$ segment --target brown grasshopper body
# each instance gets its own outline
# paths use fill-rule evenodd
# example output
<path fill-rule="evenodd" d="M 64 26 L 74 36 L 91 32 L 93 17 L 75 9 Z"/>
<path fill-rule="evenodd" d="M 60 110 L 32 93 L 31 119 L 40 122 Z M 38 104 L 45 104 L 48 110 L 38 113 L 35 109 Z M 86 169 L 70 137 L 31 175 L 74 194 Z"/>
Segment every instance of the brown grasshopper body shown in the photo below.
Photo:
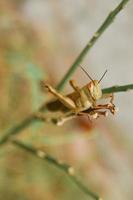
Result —
<path fill-rule="evenodd" d="M 96 87 L 94 87 L 92 82 L 91 82 L 83 87 L 82 88 L 78 88 L 76 85 L 76 91 L 67 95 L 63 97 L 63 99 L 58 98 L 58 99 L 51 102 L 47 104 L 47 108 L 51 111 L 59 111 L 66 112 L 72 110 L 76 112 L 79 112 L 87 110 L 91 107 L 93 107 L 96 105 L 96 101 L 102 97 L 102 91 L 100 87 L 100 85 L 97 80 L 94 80 L 95 86 Z M 49 85 L 45 85 L 45 87 L 47 87 L 51 92 L 51 86 Z M 72 81 L 70 81 L 70 84 L 72 85 L 75 83 Z M 55 95 L 58 95 L 58 91 L 57 94 Z M 65 102 L 68 101 L 68 103 Z"/>
<path fill-rule="evenodd" d="M 81 88 L 77 86 L 73 80 L 70 80 L 70 84 L 74 90 L 74 92 L 67 95 L 63 95 L 60 93 L 58 91 L 48 84 L 43 84 L 47 90 L 57 98 L 55 100 L 48 103 L 46 105 L 49 111 L 53 112 L 55 111 L 59 111 L 63 112 L 63 116 L 60 119 L 61 124 L 65 121 L 76 116 L 81 115 L 87 115 L 88 117 L 97 118 L 101 115 L 107 116 L 107 110 L 108 110 L 113 114 L 115 113 L 116 109 L 114 104 L 113 103 L 113 94 L 102 94 L 102 90 L 100 86 L 100 82 L 105 74 L 107 72 L 105 72 L 101 79 L 98 81 L 99 80 L 94 80 L 87 74 L 90 77 L 91 81 L 86 85 Z M 100 105 L 96 103 L 99 99 L 108 98 L 110 97 L 111 98 L 109 103 Z"/>
<path fill-rule="evenodd" d="M 58 98 L 54 101 L 47 104 L 47 108 L 51 111 L 63 111 L 64 113 L 70 111 L 73 113 L 77 114 L 81 114 L 82 112 L 86 113 L 84 112 L 88 110 L 90 111 L 91 109 L 91 113 L 87 113 L 94 116 L 96 117 L 96 118 L 100 115 L 98 114 L 105 115 L 108 113 L 99 111 L 102 109 L 108 109 L 113 115 L 115 112 L 115 107 L 113 103 L 113 94 L 105 94 L 107 95 L 102 94 L 102 91 L 98 80 L 94 80 L 92 81 L 88 84 L 81 88 L 75 85 L 74 80 L 73 82 L 71 79 L 70 84 L 73 88 L 76 91 L 72 93 L 65 96 L 56 91 L 54 88 L 47 84 L 45 86 L 48 90 L 51 93 Z M 100 99 L 105 98 L 109 98 L 107 97 L 111 97 L 110 103 L 102 105 L 97 105 L 97 101 Z M 97 113 L 97 117 L 96 116 Z"/>

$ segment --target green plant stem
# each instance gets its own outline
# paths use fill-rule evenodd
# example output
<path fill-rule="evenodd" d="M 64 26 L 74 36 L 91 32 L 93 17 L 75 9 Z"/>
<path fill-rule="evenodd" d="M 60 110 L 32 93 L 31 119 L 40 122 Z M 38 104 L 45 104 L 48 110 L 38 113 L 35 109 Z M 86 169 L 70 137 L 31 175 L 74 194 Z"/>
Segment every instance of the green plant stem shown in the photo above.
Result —
<path fill-rule="evenodd" d="M 129 85 L 117 86 L 118 85 L 107 88 L 106 88 L 101 91 L 105 94 L 110 93 L 125 92 L 133 89 L 133 84 L 127 84 Z"/>
<path fill-rule="evenodd" d="M 17 134 L 18 134 L 26 128 L 31 125 L 35 123 L 34 122 L 38 120 L 41 121 L 33 116 L 35 115 L 31 115 L 29 116 L 24 120 L 14 127 L 8 130 L 0 140 L 0 145 L 6 144 L 5 143 L 9 140 L 10 140 L 11 137 Z M 112 87 L 106 88 L 102 90 L 104 94 L 107 93 L 123 92 L 133 89 L 133 84 L 129 84 L 129 85 L 118 86 L 114 86 Z M 40 111 L 44 111 L 46 107 L 45 106 L 44 104 L 39 110 Z"/>
<path fill-rule="evenodd" d="M 28 117 L 21 122 L 17 124 L 19 125 L 17 125 L 8 130 L 0 140 L 0 145 L 3 145 L 4 144 L 15 135 L 19 133 L 26 128 L 35 122 L 37 119 L 35 119 L 35 117 L 31 115 L 31 116 Z"/>
<path fill-rule="evenodd" d="M 70 78 L 75 71 L 86 55 L 93 46 L 98 39 L 109 26 L 112 23 L 116 16 L 124 7 L 128 2 L 130 0 L 122 0 L 120 4 L 111 12 L 109 14 L 98 30 L 97 30 L 93 36 L 81 52 L 72 65 L 68 71 L 65 75 L 62 80 L 57 87 L 57 90 L 62 90 L 62 89 L 66 83 L 70 80 Z"/>
<path fill-rule="evenodd" d="M 15 126 L 8 130 L 0 140 L 0 145 L 2 145 L 6 143 L 11 137 L 17 134 L 29 126 L 33 124 L 34 124 L 34 122 L 38 121 L 36 120 L 41 121 L 35 117 L 34 113 L 32 114 L 22 121 Z M 47 111 L 47 109 L 44 103 L 38 110 L 38 112 L 43 112 Z"/>
<path fill-rule="evenodd" d="M 62 163 L 50 155 L 49 155 L 44 152 L 33 147 L 23 143 L 17 140 L 12 140 L 13 144 L 31 153 L 37 157 L 48 162 L 48 163 L 53 165 L 55 166 L 66 173 L 70 178 L 81 190 L 92 198 L 96 200 L 102 200 L 99 196 L 91 191 L 84 185 L 79 181 L 75 175 L 73 167 L 72 167 L 67 164 Z"/>

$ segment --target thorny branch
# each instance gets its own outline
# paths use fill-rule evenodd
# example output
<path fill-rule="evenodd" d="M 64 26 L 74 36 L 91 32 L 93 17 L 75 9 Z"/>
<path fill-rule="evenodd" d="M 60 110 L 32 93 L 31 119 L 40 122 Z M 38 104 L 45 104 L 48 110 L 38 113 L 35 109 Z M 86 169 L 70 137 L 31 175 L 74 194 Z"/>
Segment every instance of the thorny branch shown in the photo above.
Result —
<path fill-rule="evenodd" d="M 58 90 L 61 90 L 70 78 L 83 59 L 98 39 L 102 34 L 109 26 L 113 21 L 118 13 L 122 10 L 129 0 L 122 0 L 118 6 L 109 14 L 103 23 L 93 36 L 91 39 L 77 58 L 64 77 L 57 87 Z M 56 166 L 62 170 L 67 173 L 72 180 L 77 184 L 82 191 L 92 197 L 96 200 L 102 200 L 102 199 L 92 192 L 88 190 L 88 188 L 83 185 L 73 174 L 71 174 L 73 170 L 70 166 L 59 163 L 57 160 L 41 151 L 39 151 L 32 147 L 30 147 L 18 141 L 13 141 L 13 144 L 19 146 L 19 147 L 28 151 L 40 158 L 47 161 L 52 164 Z M 0 145 L 2 145 L 9 141 L 14 135 L 18 134 L 23 130 L 32 124 L 36 121 L 37 121 L 37 117 L 36 119 L 33 114 L 32 114 L 16 126 L 7 131 L 4 135 L 0 140 Z M 133 84 L 129 85 L 119 86 L 115 86 L 108 88 L 103 89 L 103 93 L 110 93 L 126 91 L 130 89 L 133 89 Z M 39 111 L 43 111 L 46 109 L 45 105 L 42 105 L 39 110 Z"/>
<path fill-rule="evenodd" d="M 37 157 L 43 160 L 44 160 L 60 169 L 66 173 L 70 178 L 81 190 L 92 198 L 96 200 L 102 200 L 102 198 L 101 198 L 96 194 L 91 191 L 84 185 L 79 181 L 75 175 L 75 172 L 73 167 L 68 165 L 69 164 L 65 164 L 60 161 L 59 161 L 50 155 L 41 150 L 39 150 L 33 147 L 23 143 L 17 140 L 12 140 L 13 144 L 23 149 Z"/>

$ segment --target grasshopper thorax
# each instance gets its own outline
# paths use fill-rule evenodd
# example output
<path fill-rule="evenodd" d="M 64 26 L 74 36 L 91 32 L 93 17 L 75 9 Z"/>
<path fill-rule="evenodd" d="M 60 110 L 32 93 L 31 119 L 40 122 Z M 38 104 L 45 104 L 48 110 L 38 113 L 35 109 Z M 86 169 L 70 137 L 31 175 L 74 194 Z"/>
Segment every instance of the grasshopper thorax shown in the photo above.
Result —
<path fill-rule="evenodd" d="M 87 85 L 91 96 L 94 101 L 95 101 L 101 98 L 102 96 L 102 91 L 98 80 L 94 80 L 92 81 Z"/>

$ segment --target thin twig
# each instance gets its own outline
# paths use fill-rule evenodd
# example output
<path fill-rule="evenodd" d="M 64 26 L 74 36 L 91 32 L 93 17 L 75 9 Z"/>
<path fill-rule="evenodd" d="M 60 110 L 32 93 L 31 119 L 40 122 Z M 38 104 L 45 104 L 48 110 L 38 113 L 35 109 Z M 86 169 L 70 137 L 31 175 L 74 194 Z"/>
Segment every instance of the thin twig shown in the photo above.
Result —
<path fill-rule="evenodd" d="M 91 191 L 84 185 L 79 181 L 75 175 L 75 173 L 74 168 L 70 166 L 67 164 L 65 164 L 59 161 L 50 155 L 41 150 L 39 150 L 33 147 L 23 143 L 17 140 L 12 140 L 13 144 L 27 151 L 28 152 L 32 153 L 33 155 L 41 159 L 46 161 L 50 164 L 54 165 L 55 166 L 66 173 L 77 186 L 85 193 L 92 198 L 96 200 L 102 200 L 99 196 Z"/>
<path fill-rule="evenodd" d="M 120 4 L 111 12 L 110 13 L 100 27 L 95 33 L 93 36 L 82 51 L 76 59 L 68 71 L 65 75 L 62 80 L 57 87 L 58 90 L 61 90 L 68 81 L 77 68 L 84 58 L 89 51 L 93 46 L 98 39 L 109 26 L 112 23 L 116 16 L 124 7 L 128 2 L 130 0 L 122 0 Z"/>

